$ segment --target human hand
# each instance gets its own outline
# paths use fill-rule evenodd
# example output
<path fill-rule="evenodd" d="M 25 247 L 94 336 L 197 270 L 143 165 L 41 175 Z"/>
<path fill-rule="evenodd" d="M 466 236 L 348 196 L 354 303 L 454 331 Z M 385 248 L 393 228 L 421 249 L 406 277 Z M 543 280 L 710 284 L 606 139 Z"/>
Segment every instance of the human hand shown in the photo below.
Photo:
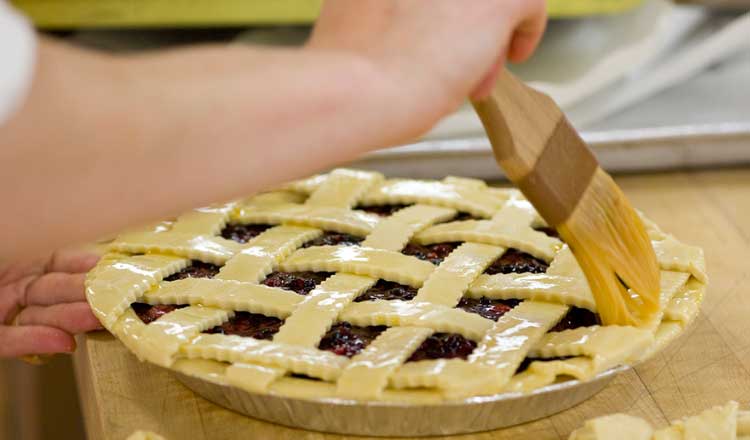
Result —
<path fill-rule="evenodd" d="M 59 251 L 50 255 L 30 261 L 0 265 L 0 358 L 43 354 L 66 353 L 74 351 L 76 346 L 73 335 L 101 328 L 99 321 L 95 318 L 85 298 L 84 283 L 85 273 L 94 266 L 99 257 L 79 251 Z"/>
<path fill-rule="evenodd" d="M 529 57 L 539 42 L 546 23 L 545 0 L 479 0 L 468 2 L 452 0 L 361 0 L 354 2 L 347 0 L 327 0 L 307 47 L 315 49 L 344 50 L 365 55 L 392 75 L 402 95 L 411 95 L 423 103 L 421 114 L 439 118 L 456 108 L 470 95 L 476 100 L 489 94 L 506 59 L 519 63 Z"/>

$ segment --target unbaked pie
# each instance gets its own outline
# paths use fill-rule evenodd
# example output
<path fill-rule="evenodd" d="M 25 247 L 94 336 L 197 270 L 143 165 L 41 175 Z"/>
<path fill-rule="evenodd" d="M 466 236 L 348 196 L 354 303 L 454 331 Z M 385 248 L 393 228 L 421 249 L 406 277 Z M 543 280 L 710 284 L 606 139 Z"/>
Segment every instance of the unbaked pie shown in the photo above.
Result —
<path fill-rule="evenodd" d="M 450 177 L 440 181 L 386 179 L 378 173 L 340 169 L 237 202 L 198 209 L 172 220 L 120 235 L 87 279 L 87 299 L 103 325 L 141 359 L 197 377 L 253 392 L 305 398 L 335 398 L 407 402 L 434 402 L 515 391 L 526 392 L 564 379 L 588 379 L 614 366 L 641 361 L 676 337 L 697 315 L 707 281 L 702 250 L 680 242 L 645 220 L 661 269 L 661 314 L 644 328 L 601 325 L 589 286 L 572 253 L 516 190 L 493 188 L 478 180 Z"/>

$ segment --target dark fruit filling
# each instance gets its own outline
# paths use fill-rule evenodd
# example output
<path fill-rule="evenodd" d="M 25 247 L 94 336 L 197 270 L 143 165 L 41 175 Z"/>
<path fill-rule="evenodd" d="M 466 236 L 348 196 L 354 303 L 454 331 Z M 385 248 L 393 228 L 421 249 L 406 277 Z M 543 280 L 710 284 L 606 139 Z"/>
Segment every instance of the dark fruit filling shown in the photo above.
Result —
<path fill-rule="evenodd" d="M 395 204 L 391 205 L 371 206 L 362 206 L 355 209 L 385 217 L 390 216 L 400 210 L 409 206 L 404 204 Z M 459 212 L 456 216 L 448 221 L 480 220 L 481 219 L 465 212 Z"/>
<path fill-rule="evenodd" d="M 204 333 L 215 334 L 235 335 L 239 336 L 270 340 L 279 330 L 284 321 L 280 319 L 263 315 L 246 312 L 236 312 L 234 317 L 221 325 L 205 331 Z"/>
<path fill-rule="evenodd" d="M 556 238 L 560 238 L 559 234 L 556 229 L 549 227 L 543 227 L 539 228 L 536 228 L 535 230 L 543 233 L 550 237 Z"/>
<path fill-rule="evenodd" d="M 582 308 L 572 307 L 569 312 L 565 315 L 557 325 L 549 331 L 560 331 L 574 329 L 581 327 L 588 327 L 602 324 L 598 314 Z"/>
<path fill-rule="evenodd" d="M 370 206 L 362 206 L 355 209 L 359 210 L 385 217 L 392 215 L 399 210 L 400 210 L 410 205 L 396 204 L 392 205 Z"/>
<path fill-rule="evenodd" d="M 411 362 L 430 359 L 446 359 L 457 358 L 466 359 L 476 347 L 477 343 L 458 334 L 440 333 L 435 333 L 426 339 L 406 362 Z"/>
<path fill-rule="evenodd" d="M 280 288 L 293 291 L 301 295 L 306 295 L 318 285 L 332 274 L 327 272 L 273 272 L 264 279 L 262 283 L 267 286 Z"/>
<path fill-rule="evenodd" d="M 363 238 L 358 237 L 348 234 L 332 232 L 325 232 L 324 234 L 317 238 L 308 242 L 303 245 L 304 248 L 315 246 L 334 245 L 342 245 L 346 246 L 359 245 L 363 240 Z"/>
<path fill-rule="evenodd" d="M 428 261 L 436 265 L 441 264 L 444 259 L 460 245 L 460 243 L 440 243 L 428 245 L 422 245 L 410 243 L 403 249 L 402 253 L 408 255 L 413 256 L 422 260 Z"/>
<path fill-rule="evenodd" d="M 463 297 L 456 307 L 471 313 L 475 313 L 485 318 L 496 321 L 502 316 L 521 302 L 515 299 L 505 300 L 501 300 L 491 299 L 483 297 L 479 299 L 469 298 Z"/>
<path fill-rule="evenodd" d="M 166 281 L 174 281 L 189 278 L 212 278 L 219 273 L 220 267 L 209 263 L 204 263 L 193 259 L 190 266 L 164 279 Z"/>
<path fill-rule="evenodd" d="M 180 308 L 186 307 L 186 305 L 151 305 L 143 303 L 133 303 L 131 306 L 137 315 L 144 324 L 149 324 L 162 316 Z"/>
<path fill-rule="evenodd" d="M 226 239 L 232 240 L 239 243 L 243 244 L 256 237 L 268 229 L 272 227 L 272 225 L 260 224 L 228 224 L 221 232 L 221 236 Z"/>
<path fill-rule="evenodd" d="M 549 265 L 544 261 L 536 258 L 526 253 L 510 248 L 500 258 L 495 261 L 486 269 L 485 273 L 492 275 L 502 273 L 502 274 L 515 273 L 545 273 Z"/>
<path fill-rule="evenodd" d="M 362 327 L 354 326 L 347 322 L 342 322 L 333 325 L 320 341 L 319 349 L 330 351 L 338 355 L 351 357 L 359 353 L 387 328 L 384 326 L 376 326 Z"/>
<path fill-rule="evenodd" d="M 377 300 L 402 300 L 407 301 L 413 299 L 417 294 L 417 289 L 409 286 L 402 285 L 397 283 L 384 280 L 379 280 L 376 284 L 356 298 L 354 301 L 359 302 Z"/>
<path fill-rule="evenodd" d="M 471 214 L 464 212 L 460 212 L 450 221 L 458 221 L 477 220 L 481 220 L 481 218 L 476 217 Z"/>

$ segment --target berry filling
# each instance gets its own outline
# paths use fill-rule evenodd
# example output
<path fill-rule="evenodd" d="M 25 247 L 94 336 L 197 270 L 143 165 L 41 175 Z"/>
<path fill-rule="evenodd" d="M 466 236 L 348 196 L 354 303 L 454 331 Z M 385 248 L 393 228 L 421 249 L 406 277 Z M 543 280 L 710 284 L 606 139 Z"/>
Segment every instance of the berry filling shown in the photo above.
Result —
<path fill-rule="evenodd" d="M 481 220 L 481 218 L 476 217 L 471 214 L 464 212 L 459 212 L 451 221 L 458 221 L 477 220 Z"/>
<path fill-rule="evenodd" d="M 463 297 L 456 307 L 471 313 L 475 313 L 485 318 L 496 321 L 502 316 L 521 302 L 514 299 L 507 300 L 491 299 L 483 297 L 478 299 Z"/>
<path fill-rule="evenodd" d="M 388 327 L 381 326 L 357 327 L 345 321 L 332 326 L 322 339 L 318 348 L 322 350 L 326 350 L 342 356 L 352 357 L 363 350 Z M 476 346 L 475 342 L 467 339 L 458 334 L 436 333 L 426 339 L 407 361 L 410 362 L 428 359 L 455 358 L 466 359 Z"/>
<path fill-rule="evenodd" d="M 257 339 L 263 339 L 270 340 L 279 330 L 284 321 L 278 318 L 266 316 L 265 315 L 246 312 L 236 312 L 234 317 L 222 324 L 205 331 L 204 333 L 215 334 L 235 335 L 245 337 L 251 337 Z"/>
<path fill-rule="evenodd" d="M 189 266 L 182 270 L 164 279 L 164 281 L 174 281 L 189 278 L 212 278 L 219 273 L 220 267 L 209 263 L 204 263 L 200 261 L 193 260 Z"/>
<path fill-rule="evenodd" d="M 261 283 L 267 286 L 280 288 L 293 291 L 301 295 L 308 295 L 317 285 L 333 274 L 326 272 L 271 272 Z"/>
<path fill-rule="evenodd" d="M 376 326 L 362 327 L 354 326 L 346 321 L 333 325 L 320 341 L 318 348 L 322 350 L 327 350 L 339 355 L 351 357 L 359 353 L 387 328 L 384 326 Z"/>
<path fill-rule="evenodd" d="M 510 248 L 501 257 L 496 260 L 486 269 L 485 273 L 492 275 L 502 273 L 502 274 L 515 273 L 544 273 L 549 266 L 546 262 L 516 249 Z"/>
<path fill-rule="evenodd" d="M 402 251 L 403 254 L 413 256 L 422 260 L 428 261 L 435 265 L 441 264 L 444 259 L 460 245 L 460 243 L 455 242 L 453 243 L 439 243 L 428 245 L 421 245 L 413 243 L 409 243 Z"/>
<path fill-rule="evenodd" d="M 465 338 L 461 334 L 443 333 L 435 333 L 426 339 L 407 361 L 410 362 L 433 359 L 445 359 L 460 358 L 465 360 L 477 346 L 476 342 Z"/>
<path fill-rule="evenodd" d="M 224 238 L 243 244 L 256 237 L 268 229 L 272 227 L 272 225 L 262 224 L 229 224 L 222 230 L 220 235 Z"/>
<path fill-rule="evenodd" d="M 340 245 L 349 246 L 358 245 L 365 239 L 348 234 L 332 232 L 325 232 L 323 235 L 304 244 L 303 248 L 315 246 L 334 245 Z"/>
<path fill-rule="evenodd" d="M 384 280 L 379 280 L 376 284 L 366 291 L 358 296 L 354 301 L 359 302 L 378 300 L 402 300 L 407 301 L 413 299 L 417 294 L 417 289 L 409 286 L 402 285 L 397 283 Z"/>
<path fill-rule="evenodd" d="M 588 327 L 597 325 L 601 325 L 601 321 L 599 315 L 586 309 L 576 307 L 572 307 L 569 311 L 561 320 L 557 325 L 550 330 L 556 332 L 574 329 L 581 327 Z"/>
<path fill-rule="evenodd" d="M 153 305 L 142 303 L 133 303 L 131 306 L 137 315 L 144 324 L 149 324 L 162 316 L 180 308 L 186 307 L 186 305 Z"/>

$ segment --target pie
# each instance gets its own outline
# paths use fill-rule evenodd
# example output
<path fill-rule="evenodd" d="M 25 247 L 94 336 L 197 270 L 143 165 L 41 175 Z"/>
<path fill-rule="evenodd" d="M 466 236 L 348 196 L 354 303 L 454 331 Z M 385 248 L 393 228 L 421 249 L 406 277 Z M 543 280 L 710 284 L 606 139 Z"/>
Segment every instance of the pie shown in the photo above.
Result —
<path fill-rule="evenodd" d="M 655 430 L 643 419 L 623 414 L 614 414 L 586 421 L 585 425 L 572 433 L 569 440 L 679 440 L 700 439 L 731 440 L 750 440 L 750 411 L 739 411 L 737 402 L 732 402 L 706 410 L 700 414 L 674 422 L 666 428 Z"/>
<path fill-rule="evenodd" d="M 196 377 L 253 392 L 304 398 L 340 398 L 357 400 L 434 403 L 507 392 L 527 392 L 565 379 L 585 380 L 613 367 L 645 359 L 680 334 L 697 315 L 707 282 L 702 249 L 681 243 L 644 218 L 661 268 L 661 313 L 641 328 L 601 325 L 588 283 L 570 250 L 517 190 L 490 187 L 480 180 L 452 177 L 439 181 L 388 179 L 375 172 L 339 169 L 239 201 L 198 209 L 171 220 L 124 233 L 108 245 L 108 252 L 87 276 L 87 298 L 99 320 L 140 359 Z"/>

